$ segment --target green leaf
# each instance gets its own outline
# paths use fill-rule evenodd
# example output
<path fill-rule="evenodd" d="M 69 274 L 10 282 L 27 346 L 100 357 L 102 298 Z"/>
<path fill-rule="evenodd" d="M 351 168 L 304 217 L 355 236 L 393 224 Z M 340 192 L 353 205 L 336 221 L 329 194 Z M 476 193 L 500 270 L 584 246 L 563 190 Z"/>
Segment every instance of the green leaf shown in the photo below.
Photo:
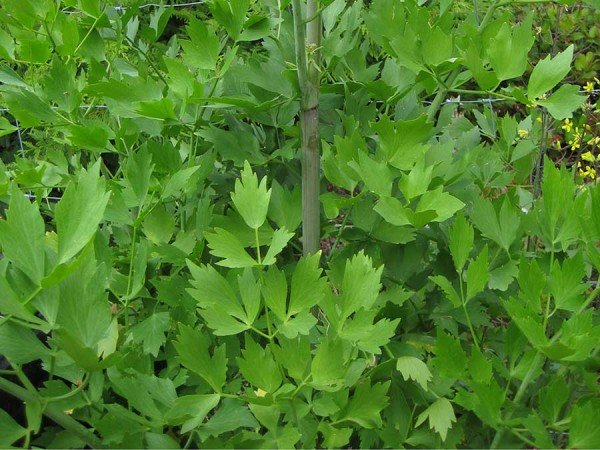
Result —
<path fill-rule="evenodd" d="M 396 368 L 402 375 L 406 382 L 409 378 L 417 382 L 426 392 L 428 389 L 427 383 L 432 380 L 432 375 L 426 364 L 418 358 L 410 356 L 402 356 L 397 359 Z"/>
<path fill-rule="evenodd" d="M 37 127 L 43 123 L 52 124 L 59 122 L 59 117 L 51 107 L 38 96 L 32 92 L 23 88 L 15 88 L 11 86 L 0 87 L 3 102 L 9 110 L 10 114 L 14 116 L 19 122 L 21 127 Z"/>
<path fill-rule="evenodd" d="M 436 26 L 431 30 L 423 35 L 423 41 L 421 50 L 423 59 L 426 64 L 433 66 L 439 65 L 452 57 L 453 43 L 452 35 L 449 36 L 444 33 L 440 27 Z"/>
<path fill-rule="evenodd" d="M 514 211 L 507 199 L 504 200 L 499 216 L 492 203 L 487 200 L 477 197 L 473 204 L 473 212 L 470 217 L 471 220 L 484 236 L 492 240 L 502 247 L 504 250 L 508 251 L 510 247 L 517 237 L 520 224 L 520 218 Z"/>
<path fill-rule="evenodd" d="M 292 276 L 290 299 L 288 311 L 288 317 L 297 314 L 302 311 L 307 310 L 320 303 L 324 297 L 327 287 L 327 282 L 325 278 L 321 277 L 322 271 L 319 265 L 321 255 L 318 253 L 303 258 L 299 261 Z"/>
<path fill-rule="evenodd" d="M 381 287 L 380 280 L 383 268 L 374 269 L 371 258 L 360 252 L 351 259 L 346 262 L 342 286 L 342 292 L 339 304 L 341 311 L 341 317 L 345 318 L 362 308 L 366 310 L 370 309 L 377 299 Z"/>
<path fill-rule="evenodd" d="M 12 134 L 18 130 L 18 127 L 15 126 L 10 123 L 6 118 L 2 117 L 0 117 L 0 137 L 1 137 Z"/>
<path fill-rule="evenodd" d="M 258 428 L 259 424 L 242 401 L 235 399 L 225 398 L 220 407 L 212 417 L 197 431 L 199 436 L 204 440 L 211 436 L 218 436 L 224 433 L 242 428 Z"/>
<path fill-rule="evenodd" d="M 432 220 L 435 222 L 442 222 L 450 218 L 458 211 L 464 207 L 464 203 L 447 192 L 442 192 L 442 188 L 441 186 L 432 191 L 429 191 L 422 195 L 416 210 L 417 213 L 429 211 L 435 211 L 436 217 Z"/>
<path fill-rule="evenodd" d="M 257 229 L 263 225 L 266 219 L 271 195 L 271 189 L 267 190 L 267 181 L 265 176 L 261 181 L 259 186 L 257 175 L 253 172 L 247 160 L 244 164 L 244 168 L 241 174 L 241 179 L 237 179 L 235 185 L 235 191 L 231 195 L 232 200 L 237 210 L 250 228 Z"/>
<path fill-rule="evenodd" d="M 582 253 L 580 252 L 575 255 L 565 260 L 562 264 L 555 262 L 552 268 L 551 276 L 548 280 L 548 284 L 555 303 L 555 306 L 560 309 L 575 312 L 579 310 L 585 300 L 583 294 L 587 291 L 588 287 L 583 280 L 585 273 L 585 267 Z"/>
<path fill-rule="evenodd" d="M 27 434 L 27 430 L 19 425 L 7 412 L 0 408 L 0 446 L 7 448 L 11 447 L 13 443 L 25 436 Z"/>
<path fill-rule="evenodd" d="M 434 166 L 432 165 L 425 166 L 425 159 L 420 159 L 411 170 L 408 175 L 401 177 L 398 185 L 402 193 L 408 202 L 417 197 L 425 193 L 431 182 Z"/>
<path fill-rule="evenodd" d="M 373 209 L 387 222 L 393 225 L 398 226 L 409 225 L 411 222 L 409 216 L 412 211 L 404 207 L 398 199 L 391 197 L 381 197 Z"/>
<path fill-rule="evenodd" d="M 252 267 L 259 264 L 248 254 L 244 248 L 243 244 L 239 241 L 235 235 L 221 228 L 215 228 L 214 233 L 205 232 L 204 236 L 207 241 L 213 255 L 224 259 L 217 262 L 217 264 L 223 266 L 231 268 L 237 268 Z"/>
<path fill-rule="evenodd" d="M 273 234 L 270 246 L 262 261 L 262 265 L 266 266 L 275 264 L 276 260 L 276 256 L 284 249 L 289 241 L 294 235 L 294 233 L 289 233 L 286 229 L 282 228 L 276 230 Z"/>
<path fill-rule="evenodd" d="M 4 275 L 0 275 L 0 313 L 4 315 L 4 316 L 11 315 L 15 317 L 29 322 L 42 324 L 43 321 L 30 312 L 24 304 L 20 300 L 18 296 L 12 288 Z"/>
<path fill-rule="evenodd" d="M 451 402 L 447 399 L 442 397 L 437 400 L 418 416 L 415 426 L 417 427 L 423 423 L 427 419 L 429 419 L 429 424 L 430 428 L 435 430 L 440 436 L 443 442 L 445 441 L 448 431 L 452 426 L 452 422 L 456 422 L 456 419 Z"/>
<path fill-rule="evenodd" d="M 59 284 L 60 294 L 60 299 L 56 321 L 70 338 L 83 347 L 93 350 L 95 359 L 97 354 L 98 345 L 110 332 L 112 318 L 108 298 L 108 294 L 105 288 L 108 283 L 108 270 L 104 264 L 98 265 L 94 255 L 92 246 L 88 246 L 80 256 L 81 260 L 74 270 Z"/>
<path fill-rule="evenodd" d="M 474 233 L 473 228 L 462 213 L 458 213 L 456 218 L 450 230 L 449 239 L 450 237 L 449 246 L 451 255 L 457 272 L 461 273 L 469 255 L 472 250 L 474 241 Z"/>
<path fill-rule="evenodd" d="M 291 191 L 283 187 L 274 180 L 271 184 L 271 189 L 272 193 L 269 205 L 268 217 L 276 223 L 278 227 L 287 229 L 293 232 L 297 229 L 301 222 L 302 218 L 302 212 L 301 189 L 296 185 Z"/>
<path fill-rule="evenodd" d="M 17 364 L 25 364 L 37 360 L 46 358 L 50 355 L 50 351 L 36 336 L 33 331 L 20 325 L 10 322 L 5 322 L 0 327 L 0 354 L 4 355 L 11 362 Z"/>
<path fill-rule="evenodd" d="M 136 109 L 136 113 L 143 117 L 160 120 L 171 119 L 176 119 L 176 117 L 172 100 L 168 98 L 163 98 L 159 100 L 141 101 Z"/>
<path fill-rule="evenodd" d="M 211 266 L 197 266 L 188 261 L 188 265 L 193 278 L 191 283 L 194 288 L 188 291 L 201 307 L 200 313 L 205 320 L 209 328 L 213 329 L 216 335 L 227 335 L 236 334 L 249 328 L 251 324 L 235 293 L 228 281 Z"/>
<path fill-rule="evenodd" d="M 272 355 L 271 350 L 267 347 L 265 350 L 247 334 L 245 342 L 245 349 L 241 351 L 242 357 L 237 358 L 238 365 L 241 373 L 247 381 L 256 387 L 264 390 L 265 392 L 273 394 L 279 387 L 283 381 L 279 368 Z"/>
<path fill-rule="evenodd" d="M 5 220 L 0 220 L 0 241 L 3 250 L 4 256 L 10 260 L 32 280 L 36 285 L 40 285 L 41 280 L 44 276 L 45 264 L 44 239 L 45 226 L 37 205 L 30 202 L 20 190 L 13 186 L 11 193 L 11 199 Z"/>
<path fill-rule="evenodd" d="M 597 398 L 581 404 L 576 404 L 573 408 L 570 415 L 571 423 L 569 430 L 569 442 L 568 447 L 581 449 L 590 448 L 600 448 L 600 427 L 597 426 L 597 412 L 600 405 Z"/>
<path fill-rule="evenodd" d="M 469 359 L 468 370 L 470 374 L 474 381 L 480 384 L 488 384 L 490 381 L 493 374 L 492 365 L 485 357 L 477 347 L 473 347 L 471 351 L 471 355 Z"/>
<path fill-rule="evenodd" d="M 157 357 L 161 346 L 165 343 L 165 333 L 169 330 L 170 320 L 169 312 L 162 312 L 160 313 L 155 313 L 132 327 L 130 331 L 130 335 L 133 342 L 142 344 L 144 353 L 154 355 L 152 356 Z"/>
<path fill-rule="evenodd" d="M 461 379 L 463 373 L 466 367 L 467 362 L 467 358 L 463 350 L 459 341 L 455 338 L 438 329 L 434 353 L 435 351 L 435 363 L 436 367 L 441 374 L 449 378 L 457 379 Z"/>
<path fill-rule="evenodd" d="M 480 292 L 482 292 L 489 279 L 488 260 L 488 248 L 486 245 L 478 256 L 469 265 L 467 272 L 467 293 L 465 303 L 467 302 Z"/>
<path fill-rule="evenodd" d="M 211 70 L 215 69 L 220 50 L 220 46 L 219 39 L 213 31 L 208 29 L 202 21 L 195 19 L 191 19 L 186 29 L 190 40 L 185 40 L 179 41 L 184 52 L 183 57 L 184 62 L 189 66 L 193 68 L 197 68 L 207 70 Z"/>
<path fill-rule="evenodd" d="M 587 98 L 586 96 L 580 94 L 580 87 L 576 85 L 564 84 L 546 100 L 539 100 L 537 103 L 547 108 L 548 112 L 557 120 L 561 120 L 572 117 L 574 111 L 578 109 L 586 102 Z"/>
<path fill-rule="evenodd" d="M 238 38 L 244 24 L 247 12 L 250 4 L 249 0 L 215 0 L 210 5 L 211 12 L 216 20 L 226 29 L 228 34 L 234 41 Z"/>
<path fill-rule="evenodd" d="M 358 155 L 358 161 L 352 161 L 347 164 L 356 171 L 361 177 L 364 182 L 367 189 L 376 194 L 382 196 L 390 196 L 394 177 L 386 161 L 378 162 L 369 157 L 366 153 L 361 151 Z"/>
<path fill-rule="evenodd" d="M 368 381 L 357 386 L 346 408 L 342 414 L 342 418 L 355 423 L 364 428 L 381 428 L 383 424 L 381 417 L 381 412 L 388 404 L 387 392 L 390 385 L 390 381 L 383 383 L 376 383 L 371 386 Z"/>
<path fill-rule="evenodd" d="M 527 89 L 527 95 L 530 100 L 537 99 L 557 85 L 569 73 L 571 61 L 573 56 L 574 45 L 570 45 L 565 51 L 558 53 L 553 59 L 549 55 L 538 63 L 534 68 L 530 77 Z"/>
<path fill-rule="evenodd" d="M 281 271 L 275 266 L 271 266 L 264 275 L 262 286 L 262 293 L 266 306 L 274 313 L 276 317 L 282 321 L 287 320 L 287 293 L 288 289 L 285 273 Z"/>
<path fill-rule="evenodd" d="M 103 123 L 96 123 L 88 120 L 84 125 L 69 125 L 68 130 L 67 137 L 70 143 L 74 147 L 84 149 L 100 153 L 105 152 L 110 149 L 109 138 L 114 137 L 114 133 Z"/>
<path fill-rule="evenodd" d="M 161 198 L 165 199 L 172 196 L 176 196 L 179 192 L 183 190 L 189 182 L 191 177 L 202 167 L 198 165 L 179 170 L 171 176 L 166 184 L 162 193 Z"/>
<path fill-rule="evenodd" d="M 134 154 L 128 158 L 125 168 L 126 180 L 128 184 L 132 189 L 136 199 L 137 199 L 137 205 L 140 209 L 143 206 L 149 190 L 151 178 L 154 166 L 151 162 L 153 156 L 145 149 Z"/>
<path fill-rule="evenodd" d="M 445 277 L 441 275 L 430 276 L 430 280 L 440 287 L 446 296 L 446 297 L 452 304 L 456 308 L 461 306 L 462 304 L 461 298 L 450 281 Z"/>
<path fill-rule="evenodd" d="M 87 171 L 82 170 L 76 183 L 69 184 L 62 198 L 57 205 L 55 216 L 58 238 L 58 263 L 64 263 L 77 254 L 92 238 L 98 229 L 98 225 L 102 219 L 111 193 L 105 191 L 105 181 L 99 176 L 100 160 Z"/>
<path fill-rule="evenodd" d="M 188 395 L 177 398 L 170 409 L 164 417 L 170 425 L 182 425 L 181 432 L 186 433 L 199 427 L 210 412 L 218 405 L 220 398 L 218 394 L 207 394 L 203 395 Z"/>
<path fill-rule="evenodd" d="M 209 353 L 209 339 L 198 329 L 194 329 L 184 324 L 180 324 L 178 337 L 174 344 L 176 350 L 182 365 L 200 376 L 219 394 L 226 380 L 227 366 L 227 361 L 225 344 L 214 348 L 212 356 Z"/>
<path fill-rule="evenodd" d="M 528 53 L 536 39 L 531 31 L 533 15 L 530 14 L 527 19 L 517 26 L 511 26 L 508 22 L 504 22 L 497 35 L 490 40 L 490 44 L 486 47 L 486 51 L 489 57 L 490 63 L 499 81 L 520 77 L 525 71 L 527 67 L 527 59 Z"/>
<path fill-rule="evenodd" d="M 342 341 L 338 339 L 328 337 L 323 339 L 318 346 L 311 365 L 311 385 L 317 389 L 326 390 L 329 386 L 339 384 L 343 380 L 346 369 L 346 363 Z"/>
<path fill-rule="evenodd" d="M 256 320 L 261 306 L 261 284 L 256 280 L 251 268 L 245 268 L 241 275 L 238 275 L 237 279 L 239 288 L 240 295 L 246 314 L 246 323 L 251 324 Z"/>

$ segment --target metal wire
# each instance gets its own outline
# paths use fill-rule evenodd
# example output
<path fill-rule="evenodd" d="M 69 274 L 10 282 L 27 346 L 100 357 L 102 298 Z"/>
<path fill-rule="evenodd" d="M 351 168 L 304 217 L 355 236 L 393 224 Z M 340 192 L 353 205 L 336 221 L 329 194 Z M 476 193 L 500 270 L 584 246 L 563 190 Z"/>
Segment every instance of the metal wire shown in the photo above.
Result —
<path fill-rule="evenodd" d="M 165 4 L 151 3 L 142 5 L 137 8 L 144 9 L 154 7 L 161 7 L 170 8 L 168 7 L 179 8 L 193 6 L 204 4 L 207 3 L 204 1 L 197 1 L 193 2 L 190 2 L 178 4 L 164 5 Z M 132 7 L 116 6 L 113 8 L 118 11 L 125 11 Z"/>

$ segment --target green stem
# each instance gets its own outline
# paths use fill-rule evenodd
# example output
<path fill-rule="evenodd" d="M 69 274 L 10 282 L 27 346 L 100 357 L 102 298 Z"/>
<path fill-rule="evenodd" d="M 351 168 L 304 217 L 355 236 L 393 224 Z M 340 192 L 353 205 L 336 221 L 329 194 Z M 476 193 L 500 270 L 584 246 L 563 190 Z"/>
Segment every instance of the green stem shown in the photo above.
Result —
<path fill-rule="evenodd" d="M 460 68 L 456 68 L 450 73 L 445 81 L 443 86 L 440 87 L 434 99 L 429 107 L 427 117 L 428 122 L 434 122 L 438 112 L 443 102 L 448 90 L 445 86 L 451 86 L 456 79 L 460 73 Z"/>
<path fill-rule="evenodd" d="M 499 93 L 491 91 L 474 90 L 464 89 L 452 88 L 448 90 L 449 92 L 463 94 L 471 94 L 476 95 L 491 96 L 507 100 L 518 101 L 513 97 L 509 96 Z"/>
<path fill-rule="evenodd" d="M 320 59 L 320 52 L 319 48 L 321 40 L 322 26 L 321 16 L 318 12 L 318 2 L 314 0 L 307 0 L 307 16 L 315 18 L 306 24 L 302 18 L 301 0 L 292 0 L 294 23 L 295 49 L 299 86 L 301 94 L 301 113 L 300 117 L 301 131 L 302 169 L 302 194 L 303 216 L 302 232 L 303 254 L 316 254 L 320 247 L 320 140 L 318 115 L 319 111 Z M 309 64 L 307 56 L 307 49 L 311 56 Z"/>
<path fill-rule="evenodd" d="M 104 448 L 100 439 L 87 428 L 71 417 L 63 413 L 61 409 L 54 405 L 46 405 L 43 414 L 68 431 L 79 438 L 92 448 Z M 25 389 L 3 378 L 0 378 L 0 390 L 6 392 L 11 395 L 26 403 L 31 403 L 37 400 L 36 396 Z"/>
<path fill-rule="evenodd" d="M 96 18 L 92 25 L 84 37 L 80 42 L 73 53 L 73 54 L 77 54 L 77 53 L 95 29 L 100 20 L 103 16 L 104 15 L 104 11 L 102 11 L 100 15 Z"/>
<path fill-rule="evenodd" d="M 464 290 L 462 277 L 462 273 L 459 273 L 459 283 L 461 299 L 461 303 L 463 311 L 465 315 L 468 327 L 474 343 L 477 349 L 480 350 L 479 341 L 475 332 L 471 321 L 470 316 L 466 307 L 466 302 L 464 294 Z"/>
<path fill-rule="evenodd" d="M 260 244 L 259 237 L 258 228 L 256 228 L 254 229 L 255 235 L 255 244 L 257 255 L 258 264 L 261 265 L 262 265 L 262 259 L 260 249 Z"/>

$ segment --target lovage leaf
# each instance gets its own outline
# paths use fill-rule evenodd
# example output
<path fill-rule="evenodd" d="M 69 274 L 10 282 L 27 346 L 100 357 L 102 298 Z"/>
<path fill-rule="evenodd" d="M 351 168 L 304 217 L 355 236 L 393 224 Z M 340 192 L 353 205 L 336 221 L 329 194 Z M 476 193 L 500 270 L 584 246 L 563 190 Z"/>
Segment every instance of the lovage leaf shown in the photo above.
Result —
<path fill-rule="evenodd" d="M 222 266 L 232 268 L 237 268 L 252 267 L 258 264 L 245 250 L 243 244 L 239 241 L 235 235 L 221 228 L 215 228 L 214 233 L 205 232 L 204 235 L 207 241 L 213 255 L 224 259 L 216 263 Z"/>
<path fill-rule="evenodd" d="M 418 416 L 415 426 L 419 426 L 427 419 L 429 419 L 429 426 L 440 434 L 442 441 L 445 441 L 448 431 L 452 426 L 452 422 L 456 422 L 456 419 L 451 402 L 447 399 L 442 397 L 437 400 Z"/>
<path fill-rule="evenodd" d="M 294 235 L 294 233 L 287 232 L 286 228 L 282 228 L 275 231 L 272 238 L 270 246 L 262 261 L 262 265 L 273 265 L 276 261 L 275 257 L 283 250 L 289 241 Z"/>
<path fill-rule="evenodd" d="M 263 349 L 260 345 L 253 341 L 251 337 L 246 336 L 246 343 L 245 348 L 242 352 L 242 357 L 237 359 L 238 364 L 241 373 L 248 382 L 257 387 L 269 393 L 274 393 L 281 384 L 283 380 L 279 369 L 275 361 L 269 348 Z"/>
<path fill-rule="evenodd" d="M 489 278 L 488 261 L 488 248 L 486 245 L 481 252 L 469 265 L 467 272 L 467 295 L 465 301 L 466 302 L 482 291 L 487 283 Z"/>
<path fill-rule="evenodd" d="M 304 310 L 306 310 L 319 303 L 324 297 L 327 286 L 325 277 L 321 277 L 322 270 L 319 266 L 320 257 L 320 253 L 303 258 L 299 261 L 292 276 L 291 286 L 290 301 L 288 311 L 288 316 L 296 314 Z"/>
<path fill-rule="evenodd" d="M 346 420 L 354 422 L 364 428 L 378 428 L 382 426 L 381 411 L 387 406 L 388 402 L 387 392 L 390 385 L 390 381 L 383 383 L 376 383 L 371 386 L 369 382 L 361 383 L 355 390 L 345 411 L 342 416 Z"/>
<path fill-rule="evenodd" d="M 132 327 L 130 331 L 131 338 L 133 342 L 142 344 L 144 353 L 150 354 L 156 357 L 162 345 L 165 341 L 165 334 L 169 329 L 169 321 L 170 317 L 168 312 L 159 312 L 161 313 L 156 313 Z"/>
<path fill-rule="evenodd" d="M 209 353 L 209 340 L 200 330 L 181 324 L 178 337 L 174 344 L 180 360 L 185 367 L 201 376 L 216 392 L 220 392 L 222 387 L 225 383 L 227 368 L 227 361 L 225 344 L 214 348 L 212 356 Z"/>
<path fill-rule="evenodd" d="M 534 68 L 531 74 L 527 89 L 527 95 L 530 100 L 537 99 L 557 85 L 568 73 L 573 55 L 574 46 L 570 45 L 567 49 L 556 55 L 553 59 L 549 55 L 538 63 Z"/>
<path fill-rule="evenodd" d="M 58 263 L 64 263 L 78 253 L 91 239 L 95 233 L 102 218 L 111 193 L 106 192 L 104 179 L 99 176 L 100 160 L 87 171 L 82 170 L 76 183 L 71 183 L 67 188 L 62 198 L 56 207 L 55 217 L 58 237 Z"/>
<path fill-rule="evenodd" d="M 474 233 L 473 228 L 461 212 L 456 217 L 456 218 L 450 230 L 450 239 L 449 246 L 451 255 L 457 272 L 460 273 L 462 270 L 472 249 L 474 240 Z"/>
<path fill-rule="evenodd" d="M 342 285 L 342 292 L 340 304 L 342 318 L 346 318 L 354 312 L 361 308 L 366 310 L 370 309 L 375 302 L 379 293 L 380 287 L 380 280 L 383 268 L 374 269 L 371 258 L 361 252 L 348 261 L 346 263 Z"/>
<path fill-rule="evenodd" d="M 13 186 L 11 193 L 11 201 L 6 216 L 6 220 L 0 220 L 0 241 L 5 257 L 9 259 L 37 285 L 39 285 L 44 274 L 44 222 L 35 203 L 31 203 L 20 190 Z"/>
<path fill-rule="evenodd" d="M 410 356 L 402 356 L 397 359 L 396 368 L 402 375 L 405 381 L 411 379 L 418 383 L 426 392 L 428 390 L 427 383 L 432 380 L 432 375 L 426 364 L 418 358 Z"/>
<path fill-rule="evenodd" d="M 257 229 L 263 225 L 266 219 L 271 195 L 271 189 L 267 190 L 267 181 L 265 176 L 261 181 L 259 186 L 257 175 L 253 173 L 249 163 L 246 160 L 241 175 L 241 179 L 237 179 L 235 185 L 235 191 L 231 195 L 232 200 L 237 210 L 250 228 Z"/>

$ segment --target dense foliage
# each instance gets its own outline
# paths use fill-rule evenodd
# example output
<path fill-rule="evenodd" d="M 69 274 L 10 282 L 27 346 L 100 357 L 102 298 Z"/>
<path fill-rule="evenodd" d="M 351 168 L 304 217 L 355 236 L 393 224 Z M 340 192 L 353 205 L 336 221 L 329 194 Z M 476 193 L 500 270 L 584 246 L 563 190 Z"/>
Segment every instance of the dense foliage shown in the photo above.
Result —
<path fill-rule="evenodd" d="M 0 190 L 3 212 L 0 222 L 0 353 L 6 363 L 0 372 L 0 446 L 168 448 L 275 448 L 600 447 L 599 349 L 600 189 L 596 182 L 599 143 L 596 105 L 598 32 L 597 1 L 574 5 L 503 1 L 321 0 L 323 38 L 321 48 L 307 48 L 308 62 L 321 73 L 319 121 L 322 147 L 322 252 L 302 258 L 299 99 L 293 20 L 289 0 L 215 0 L 180 8 L 89 0 L 2 0 L 0 7 L 0 87 L 2 151 Z"/>

